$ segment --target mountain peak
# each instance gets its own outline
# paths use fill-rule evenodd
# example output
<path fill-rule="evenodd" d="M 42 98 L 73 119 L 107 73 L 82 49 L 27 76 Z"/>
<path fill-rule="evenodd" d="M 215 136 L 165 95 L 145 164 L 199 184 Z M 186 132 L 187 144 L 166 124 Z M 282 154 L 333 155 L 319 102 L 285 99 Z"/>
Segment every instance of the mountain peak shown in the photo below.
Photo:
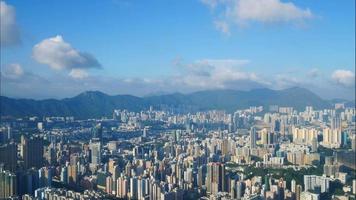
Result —
<path fill-rule="evenodd" d="M 77 94 L 77 98 L 79 96 L 85 97 L 88 96 L 86 97 L 91 96 L 110 96 L 100 91 L 96 90 L 87 90 L 89 91 L 85 91 L 83 92 L 78 95 Z"/>

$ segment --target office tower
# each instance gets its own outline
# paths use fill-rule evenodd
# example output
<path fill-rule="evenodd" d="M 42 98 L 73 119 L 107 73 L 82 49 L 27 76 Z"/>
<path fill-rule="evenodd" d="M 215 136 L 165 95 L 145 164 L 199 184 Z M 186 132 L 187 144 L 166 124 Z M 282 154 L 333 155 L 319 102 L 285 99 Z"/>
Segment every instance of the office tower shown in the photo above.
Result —
<path fill-rule="evenodd" d="M 5 199 L 11 196 L 13 196 L 17 195 L 17 180 L 16 175 L 12 173 L 9 171 L 1 171 L 0 174 L 0 199 Z"/>
<path fill-rule="evenodd" d="M 208 163 L 207 168 L 207 175 L 206 179 L 207 192 L 211 194 L 216 194 L 219 192 L 225 191 L 225 165 L 221 163 L 217 163 L 213 162 L 214 163 Z"/>
<path fill-rule="evenodd" d="M 96 139 L 92 139 L 90 143 L 91 159 L 91 163 L 95 165 L 99 165 L 101 162 L 101 143 L 100 141 Z"/>
<path fill-rule="evenodd" d="M 256 148 L 256 129 L 255 127 L 251 127 L 250 134 L 250 147 L 252 148 Z"/>
<path fill-rule="evenodd" d="M 2 164 L 4 165 L 4 169 L 13 172 L 15 172 L 17 164 L 17 146 L 15 143 L 11 142 L 12 143 L 1 145 L 0 148 L 0 164 Z"/>
<path fill-rule="evenodd" d="M 102 125 L 103 124 L 99 123 L 93 128 L 93 138 L 95 138 L 99 139 L 100 142 L 102 142 L 102 131 L 103 133 L 102 129 Z"/>
<path fill-rule="evenodd" d="M 23 136 L 22 136 L 21 140 L 21 144 L 23 149 L 23 155 L 24 165 L 25 169 L 28 169 L 34 167 L 38 169 L 42 167 L 43 163 L 43 139 L 36 137 L 27 138 Z"/>

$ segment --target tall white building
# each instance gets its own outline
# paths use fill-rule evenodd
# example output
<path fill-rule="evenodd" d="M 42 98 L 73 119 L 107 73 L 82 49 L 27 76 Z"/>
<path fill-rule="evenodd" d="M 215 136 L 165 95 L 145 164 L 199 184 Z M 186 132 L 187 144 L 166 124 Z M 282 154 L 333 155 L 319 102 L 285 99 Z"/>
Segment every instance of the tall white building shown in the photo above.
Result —
<path fill-rule="evenodd" d="M 93 139 L 93 141 L 92 139 L 90 143 L 91 157 L 91 162 L 92 164 L 96 164 L 97 165 L 101 163 L 101 144 L 99 140 L 97 140 Z"/>

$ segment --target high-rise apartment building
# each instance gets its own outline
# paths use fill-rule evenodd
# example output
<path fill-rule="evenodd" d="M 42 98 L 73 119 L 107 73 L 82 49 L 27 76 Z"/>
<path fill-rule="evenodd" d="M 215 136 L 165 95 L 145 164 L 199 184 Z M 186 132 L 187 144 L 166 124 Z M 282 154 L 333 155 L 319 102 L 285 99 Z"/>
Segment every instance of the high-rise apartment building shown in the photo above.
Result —
<path fill-rule="evenodd" d="M 207 168 L 207 173 L 206 182 L 207 192 L 211 194 L 216 194 L 219 192 L 226 191 L 225 186 L 226 186 L 225 179 L 225 165 L 221 163 L 213 162 L 212 163 L 208 163 Z"/>
<path fill-rule="evenodd" d="M 11 196 L 15 196 L 17 193 L 17 181 L 16 176 L 15 174 L 10 172 L 11 171 L 1 171 L 0 174 L 0 199 L 6 199 Z"/>

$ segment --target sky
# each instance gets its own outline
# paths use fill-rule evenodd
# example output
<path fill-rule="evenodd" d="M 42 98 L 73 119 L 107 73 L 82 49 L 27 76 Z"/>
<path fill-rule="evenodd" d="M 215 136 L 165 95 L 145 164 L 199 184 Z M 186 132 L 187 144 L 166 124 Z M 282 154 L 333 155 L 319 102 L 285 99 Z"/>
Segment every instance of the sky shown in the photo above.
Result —
<path fill-rule="evenodd" d="M 130 94 L 140 96 L 178 92 L 186 93 L 203 90 L 222 89 L 247 90 L 258 88 L 268 88 L 278 90 L 297 86 L 307 88 L 326 99 L 340 98 L 355 99 L 355 0 L 338 1 L 334 0 L 193 0 L 154 0 L 150 1 L 128 0 L 55 0 L 51 1 L 35 0 L 1 0 L 1 60 L 1 95 L 18 98 L 31 98 L 38 99 L 71 97 L 88 90 L 97 90 L 110 94 Z"/>

